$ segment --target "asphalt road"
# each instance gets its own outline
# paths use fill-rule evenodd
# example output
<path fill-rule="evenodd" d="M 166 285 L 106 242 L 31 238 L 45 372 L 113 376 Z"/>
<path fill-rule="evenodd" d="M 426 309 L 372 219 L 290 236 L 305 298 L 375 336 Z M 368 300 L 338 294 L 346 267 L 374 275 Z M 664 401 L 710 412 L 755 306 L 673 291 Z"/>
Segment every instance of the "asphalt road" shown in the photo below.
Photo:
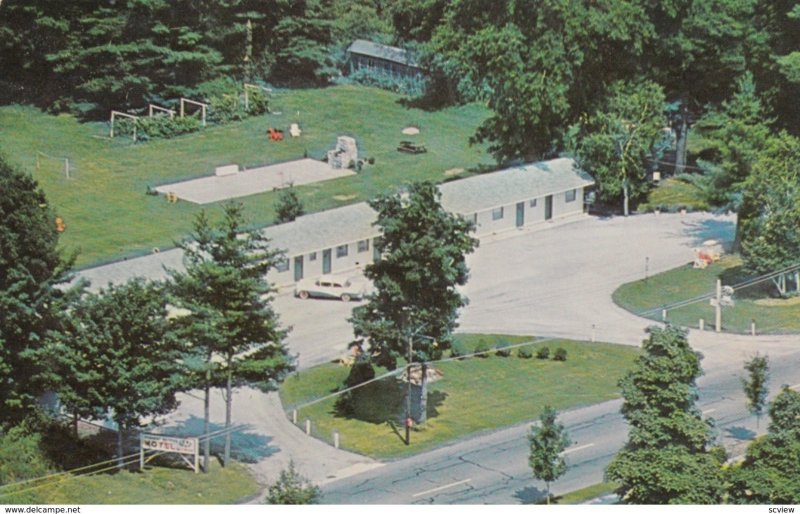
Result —
<path fill-rule="evenodd" d="M 323 502 L 335 504 L 518 504 L 534 503 L 544 498 L 546 484 L 533 479 L 527 460 L 529 450 L 526 438 L 530 424 L 524 424 L 460 442 L 438 450 L 395 462 L 348 478 L 329 483 L 323 487 Z M 619 411 L 622 401 L 616 400 L 561 413 L 558 420 L 567 427 L 572 444 L 564 453 L 569 467 L 566 474 L 550 487 L 553 494 L 561 494 L 582 488 L 602 481 L 605 468 L 627 439 L 627 426 Z M 741 373 L 727 370 L 700 380 L 700 398 L 698 405 L 705 417 L 713 419 L 718 440 L 724 444 L 732 456 L 741 455 L 749 439 L 757 432 L 764 432 L 767 423 L 763 419 L 758 428 L 756 419 L 746 411 L 740 381 Z M 800 386 L 797 371 L 800 366 L 800 354 L 773 362 L 771 389 L 775 395 L 782 384 Z"/>

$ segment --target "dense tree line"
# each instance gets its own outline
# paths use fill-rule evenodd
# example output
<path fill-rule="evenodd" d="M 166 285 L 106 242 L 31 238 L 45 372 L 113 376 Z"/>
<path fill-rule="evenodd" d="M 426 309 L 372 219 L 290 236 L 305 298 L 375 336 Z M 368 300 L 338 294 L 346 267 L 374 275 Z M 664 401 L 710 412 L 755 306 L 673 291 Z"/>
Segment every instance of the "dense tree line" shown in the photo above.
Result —
<path fill-rule="evenodd" d="M 63 413 L 70 414 L 77 427 L 78 419 L 113 420 L 118 427 L 117 454 L 123 456 L 123 433 L 138 427 L 145 418 L 169 413 L 177 407 L 176 393 L 197 388 L 205 391 L 205 429 L 208 433 L 209 393 L 213 387 L 225 390 L 227 429 L 231 424 L 232 389 L 246 384 L 270 390 L 294 369 L 294 361 L 283 342 L 286 333 L 271 306 L 271 288 L 263 276 L 283 258 L 257 231 L 247 231 L 241 206 L 228 203 L 221 224 L 212 226 L 204 214 L 198 216 L 190 243 L 186 243 L 186 271 L 172 273 L 167 282 L 148 282 L 138 278 L 91 293 L 83 282 L 67 286 L 69 262 L 56 251 L 58 236 L 54 214 L 34 179 L 11 167 L 0 157 L 0 186 L 5 193 L 0 201 L 0 213 L 5 221 L 0 226 L 0 426 L 0 434 L 28 419 L 34 419 L 44 392 L 55 392 Z M 226 433 L 224 461 L 226 465 L 230 454 L 230 433 Z M 209 455 L 206 443 L 206 470 Z"/>

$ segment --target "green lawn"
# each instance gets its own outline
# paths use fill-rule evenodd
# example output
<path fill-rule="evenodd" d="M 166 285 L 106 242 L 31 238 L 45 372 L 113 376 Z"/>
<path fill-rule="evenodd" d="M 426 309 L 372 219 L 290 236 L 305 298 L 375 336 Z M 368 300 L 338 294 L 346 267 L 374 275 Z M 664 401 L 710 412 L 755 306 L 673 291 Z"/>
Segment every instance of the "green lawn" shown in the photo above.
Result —
<path fill-rule="evenodd" d="M 443 378 L 431 384 L 428 405 L 429 422 L 423 427 L 417 427 L 412 433 L 412 446 L 406 447 L 402 442 L 403 428 L 398 423 L 404 412 L 405 384 L 391 377 L 358 389 L 355 412 L 348 415 L 337 409 L 335 399 L 330 399 L 299 409 L 298 425 L 310 418 L 314 436 L 331 442 L 334 429 L 340 433 L 342 447 L 377 458 L 394 458 L 417 453 L 484 431 L 508 426 L 536 419 L 545 404 L 549 404 L 559 410 L 595 403 L 619 397 L 617 382 L 638 353 L 638 349 L 626 346 L 563 340 L 536 342 L 532 348 L 548 345 L 552 353 L 560 346 L 569 352 L 566 362 L 519 358 L 515 349 L 510 357 L 493 356 L 440 363 L 434 366 L 443 372 Z M 348 374 L 348 368 L 332 363 L 310 369 L 286 380 L 279 390 L 284 406 L 290 412 L 294 407 L 322 397 L 339 388 Z M 501 340 L 517 345 L 533 338 L 493 335 L 458 335 L 468 348 L 473 348 L 481 339 L 493 346 Z M 386 371 L 378 368 L 377 375 Z"/>
<path fill-rule="evenodd" d="M 699 189 L 694 185 L 684 181 L 674 178 L 668 178 L 662 182 L 650 192 L 647 202 L 639 205 L 638 210 L 641 212 L 651 211 L 657 208 L 667 211 L 672 211 L 677 210 L 683 207 L 693 210 L 704 210 L 708 209 L 708 205 L 703 198 Z"/>
<path fill-rule="evenodd" d="M 472 169 L 492 163 L 483 146 L 470 146 L 467 141 L 489 112 L 476 104 L 431 112 L 403 107 L 400 96 L 379 89 L 351 86 L 325 88 L 278 92 L 273 96 L 270 114 L 176 138 L 136 144 L 125 138 L 108 139 L 106 123 L 79 123 L 72 116 L 50 116 L 28 106 L 0 106 L 0 150 L 13 163 L 33 174 L 68 227 L 61 238 L 64 249 L 79 250 L 79 267 L 152 251 L 153 247 L 166 248 L 190 232 L 192 220 L 202 207 L 184 202 L 169 204 L 161 197 L 145 196 L 146 187 L 212 174 L 216 165 L 235 163 L 249 167 L 301 158 L 306 154 L 319 159 L 334 145 L 338 135 L 352 135 L 358 140 L 361 157 L 375 157 L 375 164 L 364 168 L 359 175 L 297 188 L 308 213 L 372 198 L 392 186 L 423 179 L 444 181 L 446 170 L 457 168 Z M 261 227 L 274 221 L 275 192 L 243 198 L 247 216 Z M 268 142 L 264 131 L 271 126 L 287 128 L 290 123 L 300 121 L 304 135 L 278 143 Z M 427 147 L 429 153 L 412 155 L 395 151 L 399 140 L 414 139 Z M 40 169 L 36 169 L 36 151 L 53 156 L 68 157 L 74 169 L 70 181 L 64 177 L 63 163 L 42 158 Z M 400 134 L 402 129 L 411 124 L 418 126 L 422 133 L 411 137 Z M 221 210 L 212 205 L 207 207 L 216 216 Z"/>
<path fill-rule="evenodd" d="M 646 315 L 652 319 L 661 320 L 660 306 L 714 292 L 717 278 L 721 276 L 723 285 L 734 285 L 745 280 L 747 276 L 742 270 L 740 257 L 736 256 L 727 256 L 718 263 L 709 266 L 705 269 L 695 269 L 689 264 L 643 280 L 625 284 L 616 290 L 612 296 L 616 304 L 637 314 L 653 308 L 657 311 Z M 757 333 L 795 333 L 800 331 L 800 301 L 796 298 L 785 300 L 772 299 L 774 287 L 770 281 L 735 292 L 734 298 L 735 306 L 723 308 L 722 323 L 723 330 L 739 333 L 749 333 L 751 320 L 755 320 Z M 706 330 L 713 330 L 715 311 L 707 299 L 687 306 L 669 310 L 668 319 L 677 324 L 694 328 L 698 327 L 700 318 L 704 318 Z"/>
<path fill-rule="evenodd" d="M 35 497 L 26 497 L 21 503 L 69 504 L 232 504 L 258 493 L 259 486 L 244 466 L 235 463 L 224 469 L 214 462 L 208 474 L 195 474 L 192 470 L 153 467 L 141 472 L 124 471 L 119 473 L 74 477 L 53 482 L 32 492 Z M 0 503 L 15 503 L 14 496 L 0 497 Z"/>

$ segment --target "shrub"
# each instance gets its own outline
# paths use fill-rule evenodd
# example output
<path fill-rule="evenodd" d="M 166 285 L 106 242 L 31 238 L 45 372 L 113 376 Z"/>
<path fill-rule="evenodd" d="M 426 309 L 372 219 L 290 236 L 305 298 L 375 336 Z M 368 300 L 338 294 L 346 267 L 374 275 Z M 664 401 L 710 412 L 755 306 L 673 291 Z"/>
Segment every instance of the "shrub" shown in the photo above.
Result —
<path fill-rule="evenodd" d="M 539 359 L 548 359 L 550 354 L 550 349 L 546 346 L 542 346 L 536 350 L 536 357 Z"/>
<path fill-rule="evenodd" d="M 480 340 L 474 349 L 474 353 L 478 354 L 477 357 L 486 358 L 490 356 L 489 350 L 491 349 L 489 345 L 486 341 Z"/>
<path fill-rule="evenodd" d="M 320 495 L 320 489 L 314 485 L 307 479 L 299 474 L 295 469 L 293 461 L 290 461 L 288 469 L 282 470 L 278 481 L 269 487 L 266 499 L 266 504 L 286 505 L 316 504 Z"/>
<path fill-rule="evenodd" d="M 553 358 L 554 360 L 559 361 L 566 361 L 567 357 L 567 351 L 563 348 L 558 348 L 555 352 Z"/>
<path fill-rule="evenodd" d="M 511 345 L 506 341 L 500 341 L 496 346 L 496 355 L 503 357 L 507 357 L 511 355 L 511 351 L 508 347 Z"/>
<path fill-rule="evenodd" d="M 138 119 L 138 133 L 140 138 L 144 140 L 161 138 L 166 139 L 172 138 L 180 135 L 197 131 L 201 128 L 200 120 L 194 116 L 177 117 L 171 118 L 165 115 L 152 117 L 143 117 Z"/>
<path fill-rule="evenodd" d="M 454 340 L 451 345 L 450 350 L 451 357 L 457 358 L 461 359 L 462 358 L 469 353 L 469 352 L 464 343 L 458 340 Z"/>
<path fill-rule="evenodd" d="M 526 346 L 527 347 L 522 347 L 518 349 L 517 353 L 517 357 L 525 359 L 529 359 L 533 357 L 533 353 L 531 348 Z"/>

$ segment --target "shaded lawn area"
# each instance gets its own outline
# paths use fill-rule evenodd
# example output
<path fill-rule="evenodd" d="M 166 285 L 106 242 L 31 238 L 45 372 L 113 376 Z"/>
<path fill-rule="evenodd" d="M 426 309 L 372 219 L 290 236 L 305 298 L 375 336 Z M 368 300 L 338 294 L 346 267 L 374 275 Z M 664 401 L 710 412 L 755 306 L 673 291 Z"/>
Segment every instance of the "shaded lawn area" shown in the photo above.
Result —
<path fill-rule="evenodd" d="M 672 177 L 664 180 L 656 187 L 651 190 L 646 202 L 638 205 L 638 211 L 643 212 L 647 212 L 652 211 L 658 208 L 665 212 L 672 211 L 676 211 L 683 207 L 693 210 L 706 210 L 710 207 L 703 198 L 701 192 L 697 186 L 676 178 Z"/>
<path fill-rule="evenodd" d="M 398 95 L 374 88 L 343 86 L 322 89 L 307 89 L 276 92 L 270 101 L 273 113 L 221 126 L 212 126 L 200 132 L 173 139 L 136 144 L 124 137 L 109 140 L 107 123 L 80 123 L 71 115 L 49 116 L 30 106 L 0 106 L 0 151 L 13 163 L 36 178 L 67 227 L 61 239 L 63 249 L 79 250 L 78 267 L 151 252 L 154 247 L 165 249 L 189 234 L 194 216 L 204 207 L 181 201 L 171 205 L 161 196 L 145 196 L 146 187 L 211 175 L 216 166 L 234 163 L 250 167 L 304 158 L 322 158 L 335 144 L 337 135 L 348 135 L 357 138 L 360 158 L 375 157 L 375 165 L 366 165 L 359 175 L 296 188 L 308 213 L 369 199 L 391 187 L 422 179 L 440 182 L 446 179 L 445 171 L 455 168 L 474 169 L 494 163 L 482 146 L 469 146 L 468 139 L 489 113 L 480 105 L 459 106 L 431 112 L 403 107 Z M 239 199 L 245 206 L 247 217 L 260 227 L 274 222 L 276 193 L 270 192 Z M 303 136 L 277 143 L 268 141 L 265 132 L 268 127 L 287 129 L 292 122 L 300 122 Z M 428 153 L 413 155 L 396 151 L 399 141 L 411 139 L 427 146 Z M 73 179 L 65 179 L 63 162 L 41 157 L 39 170 L 36 166 L 36 151 L 56 157 L 69 157 Z M 422 130 L 418 136 L 403 136 L 401 130 L 412 123 Z M 221 210 L 217 203 L 204 206 L 216 220 Z"/>
<path fill-rule="evenodd" d="M 71 504 L 232 504 L 258 493 L 260 487 L 244 466 L 234 462 L 226 469 L 213 460 L 209 474 L 196 474 L 187 468 L 150 467 L 141 472 L 130 471 L 74 477 L 70 476 L 66 479 L 54 479 L 51 483 L 34 491 L 35 501 L 28 497 L 24 503 Z M 14 496 L 0 497 L 0 503 L 14 503 Z"/>
<path fill-rule="evenodd" d="M 566 362 L 518 358 L 516 349 L 507 357 L 493 355 L 486 358 L 473 357 L 434 365 L 445 374 L 442 379 L 429 385 L 428 422 L 412 431 L 410 448 L 403 444 L 404 429 L 400 421 L 404 414 L 406 385 L 392 376 L 354 391 L 354 412 L 345 413 L 332 398 L 298 410 L 298 424 L 311 419 L 313 435 L 331 443 L 333 430 L 340 432 L 341 447 L 377 458 L 395 458 L 418 453 L 485 431 L 535 420 L 546 403 L 560 410 L 596 403 L 619 397 L 617 382 L 631 365 L 639 350 L 630 346 L 563 340 L 546 340 L 529 345 L 534 351 L 541 346 L 549 346 L 552 355 L 557 348 L 564 348 L 568 353 Z M 303 372 L 286 380 L 279 391 L 286 411 L 338 390 L 350 369 L 332 362 Z M 529 337 L 460 334 L 456 337 L 470 350 L 483 340 L 493 347 L 502 340 L 515 345 L 534 339 Z M 383 373 L 384 369 L 376 369 L 376 375 Z"/>
<path fill-rule="evenodd" d="M 721 278 L 723 285 L 735 285 L 749 278 L 742 268 L 741 259 L 735 255 L 725 257 L 719 262 L 711 265 L 704 269 L 693 269 L 691 263 L 651 277 L 647 281 L 641 280 L 620 286 L 613 294 L 613 302 L 636 314 L 652 309 L 656 310 L 645 315 L 650 319 L 661 320 L 661 306 L 715 292 L 717 278 Z M 736 306 L 722 308 L 722 330 L 738 333 L 749 333 L 751 320 L 755 320 L 757 333 L 771 334 L 794 333 L 800 331 L 800 302 L 797 298 L 785 299 L 772 298 L 777 294 L 774 285 L 768 281 L 735 291 L 733 298 Z M 714 330 L 715 309 L 706 299 L 690 305 L 668 310 L 668 319 L 673 323 L 698 329 L 700 317 L 704 319 L 706 330 Z"/>

